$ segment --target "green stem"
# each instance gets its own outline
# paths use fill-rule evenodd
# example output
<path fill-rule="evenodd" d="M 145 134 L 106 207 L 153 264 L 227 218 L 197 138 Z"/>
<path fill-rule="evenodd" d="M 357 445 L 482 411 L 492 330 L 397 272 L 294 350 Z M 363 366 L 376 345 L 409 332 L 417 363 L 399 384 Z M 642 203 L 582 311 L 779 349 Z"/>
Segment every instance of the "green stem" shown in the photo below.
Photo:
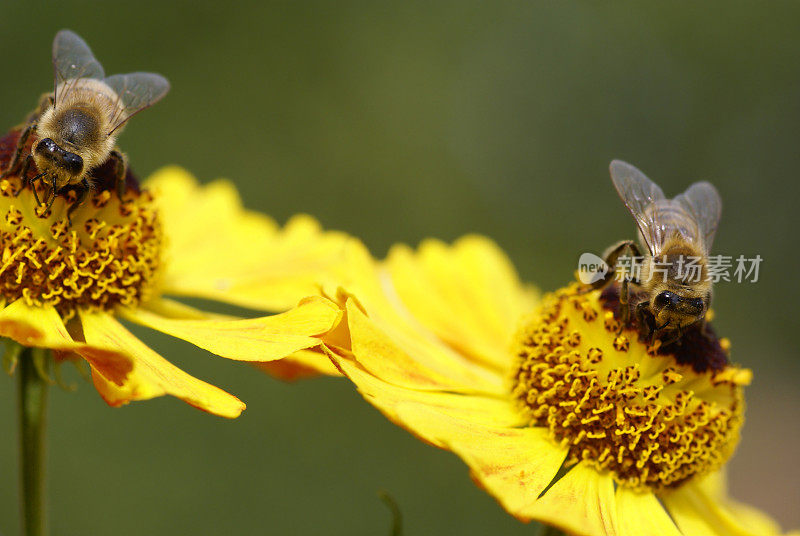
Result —
<path fill-rule="evenodd" d="M 18 392 L 20 468 L 20 509 L 22 535 L 27 536 L 43 536 L 45 532 L 45 434 L 47 395 L 48 384 L 37 369 L 34 359 L 34 353 L 43 350 L 25 349 L 20 357 L 17 371 L 18 381 Z"/>

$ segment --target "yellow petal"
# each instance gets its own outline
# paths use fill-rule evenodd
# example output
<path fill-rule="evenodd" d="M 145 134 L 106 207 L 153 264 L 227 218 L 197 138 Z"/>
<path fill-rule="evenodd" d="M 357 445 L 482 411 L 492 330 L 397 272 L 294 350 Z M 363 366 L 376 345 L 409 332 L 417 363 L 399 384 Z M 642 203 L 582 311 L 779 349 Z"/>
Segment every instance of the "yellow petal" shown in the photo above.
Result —
<path fill-rule="evenodd" d="M 19 299 L 4 308 L 0 312 L 0 336 L 10 338 L 25 346 L 69 350 L 79 346 L 68 333 L 61 318 L 55 309 L 50 306 L 35 307 L 27 305 L 23 299 Z"/>
<path fill-rule="evenodd" d="M 754 508 L 731 500 L 722 494 L 720 474 L 705 482 L 690 482 L 673 491 L 664 492 L 661 497 L 670 514 L 684 534 L 724 536 L 767 536 L 783 534 L 777 524 L 766 515 Z"/>
<path fill-rule="evenodd" d="M 417 253 L 404 245 L 393 248 L 386 262 L 395 289 L 400 300 L 412 315 L 449 345 L 466 355 L 501 369 L 509 367 L 511 357 L 506 349 L 521 317 L 534 310 L 538 301 L 537 294 L 521 283 L 511 263 L 502 251 L 489 239 L 476 236 L 468 236 L 458 240 L 452 247 L 435 240 L 424 241 Z"/>
<path fill-rule="evenodd" d="M 179 168 L 166 168 L 147 181 L 146 186 L 154 191 L 165 226 L 170 233 L 163 286 L 166 293 L 203 297 L 257 309 L 280 311 L 291 308 L 303 297 L 317 293 L 321 280 L 329 276 L 329 270 L 341 260 L 341 254 L 348 237 L 342 233 L 322 231 L 314 219 L 307 216 L 296 216 L 282 230 L 268 217 L 244 209 L 235 188 L 228 181 L 216 181 L 206 186 L 198 186 L 192 177 Z"/>
<path fill-rule="evenodd" d="M 540 428 L 502 428 L 489 426 L 470 430 L 465 428 L 462 436 L 449 441 L 448 448 L 461 457 L 470 468 L 473 478 L 494 497 L 509 513 L 522 520 L 529 520 L 535 517 L 531 509 L 539 496 L 556 475 L 567 454 L 566 450 L 553 444 L 547 437 L 547 430 Z"/>
<path fill-rule="evenodd" d="M 442 390 L 461 392 L 478 392 L 500 394 L 507 393 L 506 379 L 501 375 L 469 362 L 456 352 L 432 339 L 400 322 L 388 322 L 367 317 L 352 299 L 347 301 L 347 315 L 353 354 L 360 365 L 374 375 L 392 384 L 417 389 Z"/>
<path fill-rule="evenodd" d="M 504 429 L 519 426 L 521 422 L 520 415 L 507 398 L 412 389 L 397 386 L 378 378 L 351 360 L 332 354 L 334 360 L 342 371 L 357 387 L 360 393 L 390 419 L 426 441 L 440 447 L 444 447 L 448 444 L 469 437 L 478 429 L 487 427 Z"/>
<path fill-rule="evenodd" d="M 287 313 L 251 319 L 224 319 L 220 318 L 194 319 L 168 318 L 143 308 L 120 310 L 122 316 L 132 321 L 185 340 L 219 356 L 240 361 L 271 361 L 285 357 L 295 352 L 320 345 L 321 341 L 318 337 L 333 328 L 341 320 L 342 313 L 336 305 L 322 297 L 312 297 Z"/>
<path fill-rule="evenodd" d="M 343 274 L 337 274 L 337 280 L 353 298 L 342 297 L 337 288 L 325 288 L 326 295 L 335 296 L 338 303 L 345 303 L 348 311 L 348 333 L 344 334 L 338 329 L 325 338 L 327 343 L 353 350 L 362 366 L 390 382 L 415 388 L 428 389 L 449 389 L 459 391 L 485 392 L 498 394 L 507 393 L 507 370 L 501 370 L 471 357 L 471 353 L 449 344 L 417 319 L 402 302 L 393 288 L 390 273 L 374 261 L 364 246 L 356 241 L 351 241 L 345 249 Z M 506 353 L 510 340 L 497 340 L 497 353 Z M 345 334 L 347 342 L 342 342 Z"/>
<path fill-rule="evenodd" d="M 754 534 L 767 535 L 779 535 L 783 533 L 776 521 L 771 518 L 764 512 L 750 505 L 729 499 L 722 505 L 738 523 Z"/>
<path fill-rule="evenodd" d="M 782 534 L 776 522 L 765 513 L 749 505 L 737 501 L 728 495 L 727 476 L 725 468 L 696 481 L 696 486 L 700 492 L 729 512 L 736 521 L 756 534 Z"/>
<path fill-rule="evenodd" d="M 265 362 L 254 362 L 253 365 L 275 377 L 287 381 L 293 381 L 318 375 L 341 376 L 341 374 L 328 357 L 320 348 L 309 350 L 300 350 L 282 359 Z M 221 315 L 215 315 L 196 309 L 175 301 L 162 298 L 147 304 L 146 309 L 163 317 L 175 319 L 186 319 L 205 320 L 209 318 L 228 318 Z M 315 345 L 321 342 L 316 340 Z"/>
<path fill-rule="evenodd" d="M 638 492 L 623 486 L 619 486 L 616 491 L 617 515 L 620 535 L 673 536 L 681 536 L 682 534 L 659 502 L 655 495 L 649 492 Z"/>
<path fill-rule="evenodd" d="M 380 380 L 351 361 L 340 356 L 333 356 L 340 368 L 357 386 L 362 395 L 394 422 L 430 444 L 451 450 L 460 456 L 471 469 L 474 478 L 502 503 L 508 511 L 520 517 L 525 517 L 525 512 L 556 474 L 567 453 L 548 439 L 546 430 L 539 428 L 520 427 L 520 415 L 508 399 L 483 396 L 408 389 Z"/>
<path fill-rule="evenodd" d="M 80 316 L 86 341 L 90 345 L 77 351 L 91 363 L 98 357 L 95 347 L 117 348 L 132 357 L 134 368 L 125 378 L 107 376 L 105 370 L 92 366 L 93 379 L 100 394 L 112 406 L 122 405 L 132 400 L 143 400 L 167 394 L 175 396 L 200 409 L 225 417 L 237 417 L 246 406 L 235 397 L 180 370 L 149 348 L 108 314 L 81 312 Z"/>
<path fill-rule="evenodd" d="M 258 228 L 271 232 L 277 230 L 277 224 L 270 218 L 262 214 L 244 210 L 236 188 L 230 181 L 218 180 L 204 186 L 199 185 L 195 177 L 183 168 L 176 166 L 167 166 L 157 171 L 145 181 L 144 187 L 156 193 L 160 217 L 170 232 L 172 239 L 181 242 L 197 238 L 197 225 L 202 226 L 204 230 L 214 231 L 219 225 L 225 223 L 223 218 L 246 216 L 257 221 Z M 218 221 L 214 218 L 198 220 L 187 219 L 188 215 L 217 215 Z"/>
<path fill-rule="evenodd" d="M 9 338 L 25 346 L 53 349 L 61 360 L 75 353 L 86 349 L 89 345 L 73 340 L 57 311 L 52 306 L 33 307 L 26 304 L 21 298 L 0 311 L 0 336 Z M 130 357 L 115 348 L 102 345 L 94 345 L 87 354 L 87 359 L 93 367 L 103 371 L 105 375 L 118 381 L 123 381 L 133 367 Z"/>
<path fill-rule="evenodd" d="M 341 376 L 340 372 L 331 362 L 327 355 L 320 351 L 316 350 L 302 350 L 282 359 L 268 362 L 254 363 L 255 366 L 273 376 L 285 381 L 292 381 L 317 376 L 321 374 L 331 376 Z"/>
<path fill-rule="evenodd" d="M 607 536 L 615 535 L 626 536 L 630 533 L 618 532 L 617 508 L 612 477 L 608 474 L 599 473 L 594 469 L 583 463 L 579 463 L 549 489 L 542 497 L 523 512 L 523 517 L 534 519 L 556 526 L 568 532 L 588 536 Z M 642 511 L 641 515 L 652 515 L 652 511 Z"/>

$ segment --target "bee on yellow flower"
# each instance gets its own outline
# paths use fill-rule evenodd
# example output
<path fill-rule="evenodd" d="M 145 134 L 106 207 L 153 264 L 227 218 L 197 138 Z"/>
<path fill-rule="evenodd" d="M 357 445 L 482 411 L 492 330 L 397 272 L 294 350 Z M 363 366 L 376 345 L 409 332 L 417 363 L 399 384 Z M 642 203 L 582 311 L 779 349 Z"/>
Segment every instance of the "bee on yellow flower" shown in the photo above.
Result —
<path fill-rule="evenodd" d="M 114 143 L 129 118 L 162 98 L 170 85 L 161 75 L 139 72 L 107 77 L 86 43 L 75 33 L 62 29 L 53 42 L 54 91 L 43 96 L 39 109 L 0 141 L 0 335 L 15 342 L 5 359 L 7 368 L 12 370 L 22 346 L 54 350 L 59 360 L 84 358 L 90 364 L 92 379 L 99 393 L 111 406 L 170 393 L 195 406 L 226 417 L 237 417 L 245 406 L 238 399 L 179 370 L 134 337 L 116 318 L 122 318 L 182 338 L 221 356 L 244 361 L 269 362 L 289 348 L 298 350 L 315 343 L 314 336 L 326 330 L 339 313 L 319 299 L 304 303 L 298 312 L 247 320 L 227 318 L 185 306 L 165 296 L 196 296 L 267 311 L 284 311 L 313 290 L 321 269 L 334 262 L 346 238 L 342 234 L 321 232 L 315 221 L 305 216 L 295 218 L 282 230 L 268 217 L 244 210 L 232 185 L 222 180 L 201 188 L 189 174 L 178 168 L 166 168 L 141 187 Z"/>
<path fill-rule="evenodd" d="M 318 343 L 316 336 L 327 330 L 341 314 L 321 299 L 309 300 L 293 312 L 251 319 L 230 318 L 202 311 L 176 301 L 173 297 L 194 296 L 262 310 L 284 311 L 294 306 L 302 296 L 314 292 L 321 268 L 335 261 L 347 238 L 343 234 L 321 231 L 315 220 L 299 215 L 281 229 L 268 217 L 244 209 L 232 184 L 221 180 L 202 187 L 183 169 L 174 167 L 162 169 L 140 187 L 129 169 L 127 175 L 128 188 L 121 199 L 115 188 L 99 192 L 73 212 L 71 226 L 65 217 L 71 206 L 68 197 L 56 197 L 49 209 L 35 202 L 32 184 L 25 185 L 19 176 L 10 175 L 0 181 L 0 305 L 0 334 L 22 346 L 54 350 L 59 360 L 83 358 L 90 364 L 92 381 L 103 399 L 113 406 L 169 393 L 207 412 L 234 418 L 246 407 L 239 399 L 178 369 L 135 337 L 118 320 L 123 319 L 181 338 L 218 355 L 235 360 L 265 362 Z M 21 133 L 18 129 L 0 140 L 0 164 L 7 163 Z M 109 170 L 102 168 L 94 172 L 101 181 Z"/>
<path fill-rule="evenodd" d="M 473 478 L 511 514 L 523 521 L 536 520 L 576 536 L 772 535 L 782 533 L 769 517 L 726 496 L 723 466 L 735 449 L 743 421 L 743 387 L 750 382 L 751 372 L 728 363 L 728 341 L 717 339 L 711 328 L 701 341 L 687 336 L 677 352 L 641 335 L 634 322 L 624 327 L 619 316 L 618 286 L 586 293 L 576 283 L 544 296 L 520 280 L 505 254 L 488 239 L 470 235 L 451 246 L 429 239 L 416 251 L 401 245 L 393 247 L 385 261 L 375 262 L 363 246 L 350 243 L 338 290 L 330 287 L 325 294 L 342 308 L 343 321 L 323 339 L 322 350 L 368 401 L 394 422 L 430 444 L 455 452 L 470 468 Z"/>
<path fill-rule="evenodd" d="M 139 72 L 108 77 L 84 41 L 70 30 L 57 33 L 53 47 L 54 91 L 44 95 L 37 110 L 22 124 L 0 139 L 0 336 L 6 340 L 5 369 L 19 378 L 21 509 L 24 534 L 44 534 L 44 431 L 47 381 L 51 381 L 51 362 L 58 380 L 60 363 L 87 361 L 94 387 L 111 407 L 170 394 L 199 409 L 228 418 L 238 417 L 246 405 L 236 397 L 177 368 L 128 331 L 121 319 L 180 338 L 221 357 L 262 364 L 320 345 L 318 337 L 335 326 L 342 314 L 336 306 L 321 298 L 300 299 L 317 291 L 317 281 L 340 257 L 348 237 L 338 232 L 323 232 L 311 217 L 297 215 L 283 229 L 268 217 L 244 209 L 233 185 L 223 180 L 202 187 L 185 171 L 176 167 L 162 169 L 141 186 L 115 141 L 130 117 L 162 98 L 170 87 L 161 75 Z M 176 301 L 182 297 L 198 297 L 268 312 L 290 311 L 272 316 L 241 318 L 210 313 Z M 275 372 L 290 375 L 288 367 Z"/>

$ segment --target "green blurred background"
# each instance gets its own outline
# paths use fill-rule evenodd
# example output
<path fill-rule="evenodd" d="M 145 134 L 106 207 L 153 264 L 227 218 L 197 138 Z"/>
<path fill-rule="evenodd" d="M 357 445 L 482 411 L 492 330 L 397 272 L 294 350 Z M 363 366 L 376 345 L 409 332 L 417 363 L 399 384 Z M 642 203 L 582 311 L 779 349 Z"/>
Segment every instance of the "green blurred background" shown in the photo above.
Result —
<path fill-rule="evenodd" d="M 183 164 L 204 181 L 223 176 L 235 180 L 248 206 L 284 220 L 299 211 L 316 215 L 325 226 L 357 234 L 380 256 L 396 241 L 415 243 L 429 235 L 449 240 L 468 232 L 486 233 L 506 249 L 524 277 L 549 290 L 571 278 L 581 251 L 600 251 L 614 240 L 634 235 L 632 221 L 614 193 L 607 172 L 608 161 L 619 157 L 638 165 L 673 196 L 695 180 L 708 179 L 719 187 L 725 206 L 715 252 L 763 256 L 760 282 L 717 286 L 717 327 L 733 339 L 733 359 L 755 370 L 744 437 L 730 472 L 734 495 L 773 513 L 785 527 L 800 527 L 799 403 L 797 239 L 800 154 L 800 5 L 796 2 L 467 2 L 454 2 L 262 2 L 253 4 L 186 2 L 4 3 L 0 9 L 0 48 L 3 52 L 0 125 L 16 125 L 51 86 L 50 45 L 56 30 L 67 26 L 85 37 L 109 73 L 148 69 L 166 74 L 174 86 L 166 100 L 134 119 L 120 141 L 142 177 L 166 163 Z M 144 340 L 184 369 L 228 389 L 248 403 L 248 410 L 235 422 L 214 418 L 169 397 L 110 410 L 87 383 L 74 394 L 53 390 L 49 445 L 51 525 L 58 535 L 115 534 L 388 534 L 389 516 L 375 492 L 389 489 L 405 514 L 408 534 L 532 534 L 471 483 L 466 468 L 455 456 L 420 443 L 363 402 L 347 382 L 323 378 L 288 386 L 236 363 L 215 359 L 191 346 L 147 332 Z M 17 533 L 14 381 L 0 376 L 0 534 Z"/>

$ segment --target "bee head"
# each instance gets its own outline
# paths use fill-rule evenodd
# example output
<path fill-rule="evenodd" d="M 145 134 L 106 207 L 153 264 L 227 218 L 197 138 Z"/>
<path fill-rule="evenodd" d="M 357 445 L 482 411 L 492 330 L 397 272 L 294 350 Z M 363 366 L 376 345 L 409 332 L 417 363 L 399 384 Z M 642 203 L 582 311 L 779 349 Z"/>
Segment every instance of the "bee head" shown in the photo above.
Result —
<path fill-rule="evenodd" d="M 83 174 L 84 168 L 84 162 L 82 157 L 76 153 L 64 150 L 50 138 L 44 138 L 37 143 L 33 151 L 37 166 L 40 170 L 53 169 L 58 176 L 66 175 L 67 180 L 79 177 Z"/>
<path fill-rule="evenodd" d="M 682 296 L 675 292 L 668 290 L 663 290 L 655 295 L 651 302 L 651 310 L 655 317 L 660 320 L 665 321 L 669 320 L 672 325 L 689 325 L 703 316 L 707 307 L 706 302 L 703 298 L 694 296 L 690 297 Z"/>
<path fill-rule="evenodd" d="M 678 295 L 670 291 L 665 290 L 659 293 L 653 298 L 652 305 L 653 311 L 657 314 L 666 309 L 668 310 L 677 308 L 680 298 Z"/>

